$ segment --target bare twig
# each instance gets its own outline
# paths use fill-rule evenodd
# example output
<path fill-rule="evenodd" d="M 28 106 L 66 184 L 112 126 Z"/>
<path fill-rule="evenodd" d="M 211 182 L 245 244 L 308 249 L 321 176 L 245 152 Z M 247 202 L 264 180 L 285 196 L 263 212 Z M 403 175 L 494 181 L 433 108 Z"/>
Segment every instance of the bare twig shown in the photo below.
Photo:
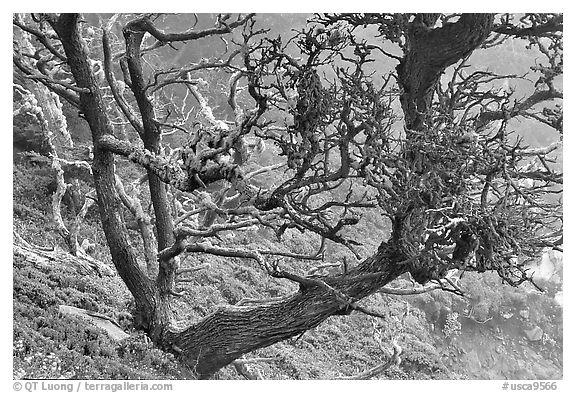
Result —
<path fill-rule="evenodd" d="M 399 366 L 401 361 L 400 356 L 402 352 L 402 348 L 398 344 L 396 341 L 393 341 L 393 353 L 391 357 L 386 361 L 364 372 L 357 374 L 353 376 L 349 376 L 337 377 L 336 379 L 344 380 L 348 380 L 369 379 L 374 377 L 380 374 L 388 369 L 393 366 Z"/>

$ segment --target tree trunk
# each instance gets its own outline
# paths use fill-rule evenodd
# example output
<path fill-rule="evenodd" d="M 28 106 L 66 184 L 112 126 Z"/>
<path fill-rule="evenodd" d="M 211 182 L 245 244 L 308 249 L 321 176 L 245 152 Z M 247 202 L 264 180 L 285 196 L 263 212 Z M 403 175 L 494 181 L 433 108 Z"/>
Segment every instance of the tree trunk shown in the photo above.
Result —
<path fill-rule="evenodd" d="M 447 24 L 438 28 L 433 28 L 437 18 L 438 14 L 419 14 L 408 29 L 406 38 L 407 42 L 404 57 L 397 67 L 398 81 L 403 90 L 400 99 L 405 117 L 406 128 L 410 130 L 420 130 L 430 107 L 435 87 L 446 68 L 469 55 L 475 49 L 484 42 L 490 33 L 493 24 L 494 14 L 463 14 L 457 22 Z"/>
<path fill-rule="evenodd" d="M 127 230 L 121 214 L 121 202 L 116 191 L 115 182 L 114 155 L 109 151 L 101 148 L 98 142 L 100 137 L 113 134 L 112 124 L 107 116 L 106 108 L 89 59 L 87 46 L 80 34 L 79 27 L 80 16 L 76 14 L 63 14 L 57 18 L 51 18 L 50 22 L 60 38 L 67 57 L 67 62 L 79 88 L 88 88 L 89 93 L 80 93 L 80 103 L 82 111 L 90 127 L 94 144 L 93 175 L 103 229 L 112 258 L 114 264 L 119 274 L 134 297 L 137 308 L 145 320 L 151 321 L 155 320 L 156 292 L 152 282 L 140 268 L 127 234 Z"/>
<path fill-rule="evenodd" d="M 286 299 L 259 306 L 232 306 L 223 308 L 211 314 L 198 323 L 182 331 L 167 331 L 163 340 L 165 347 L 180 354 L 182 360 L 197 373 L 200 378 L 208 378 L 215 372 L 248 352 L 271 345 L 302 333 L 317 326 L 332 315 L 351 313 L 350 304 L 342 300 L 332 291 L 320 286 L 305 287 L 301 285 L 300 290 Z M 390 244 L 383 244 L 375 255 L 367 259 L 351 271 L 338 277 L 327 278 L 323 281 L 337 291 L 351 299 L 358 300 L 370 295 L 406 271 L 401 263 L 406 257 Z"/>
<path fill-rule="evenodd" d="M 146 84 L 144 80 L 140 48 L 144 34 L 135 24 L 128 24 L 123 31 L 126 42 L 126 57 L 131 83 L 131 88 L 133 92 L 142 118 L 143 130 L 142 140 L 146 149 L 156 154 L 160 152 L 161 131 L 154 117 L 154 106 L 146 94 Z M 158 252 L 169 247 L 175 242 L 173 219 L 170 213 L 170 206 L 167 194 L 166 185 L 151 170 L 147 170 L 151 199 L 155 214 L 155 225 L 157 234 Z M 175 273 L 178 266 L 174 259 L 161 261 L 157 278 L 159 291 L 164 301 L 168 302 L 168 297 L 174 285 Z"/>

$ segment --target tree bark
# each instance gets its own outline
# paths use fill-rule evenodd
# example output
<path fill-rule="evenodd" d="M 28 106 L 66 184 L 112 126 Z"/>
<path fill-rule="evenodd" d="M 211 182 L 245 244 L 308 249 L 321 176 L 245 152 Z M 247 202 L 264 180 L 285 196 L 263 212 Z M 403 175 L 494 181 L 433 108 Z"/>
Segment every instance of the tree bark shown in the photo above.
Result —
<path fill-rule="evenodd" d="M 147 95 L 142 66 L 140 48 L 145 31 L 139 29 L 139 24 L 129 23 L 123 30 L 126 42 L 126 57 L 131 83 L 131 88 L 133 92 L 142 118 L 143 132 L 142 138 L 145 149 L 156 154 L 160 153 L 161 132 L 160 128 L 154 117 L 154 107 Z M 166 185 L 153 171 L 147 169 L 149 189 L 152 203 L 155 214 L 155 224 L 159 251 L 169 247 L 175 242 L 174 226 L 167 194 Z M 178 267 L 177 260 L 173 259 L 161 260 L 158 268 L 157 285 L 163 303 L 169 302 L 175 279 L 175 274 Z M 167 306 L 165 312 L 169 312 Z"/>
<path fill-rule="evenodd" d="M 144 133 L 142 137 L 143 142 L 146 149 L 156 154 L 159 153 L 161 137 L 161 131 L 157 123 L 154 118 L 154 107 L 150 100 L 146 94 L 146 87 L 142 69 L 140 47 L 145 32 L 134 30 L 132 24 L 128 24 L 124 30 L 124 34 L 126 41 L 126 58 L 132 84 L 131 88 L 134 94 L 142 119 Z M 173 224 L 169 209 L 166 192 L 166 185 L 153 173 L 148 170 L 148 177 L 152 201 L 156 217 L 156 224 L 159 249 L 163 249 L 171 245 L 174 241 L 173 230 Z"/>
<path fill-rule="evenodd" d="M 80 93 L 80 105 L 91 130 L 94 146 L 93 173 L 98 202 L 103 229 L 112 258 L 115 267 L 135 299 L 136 307 L 143 316 L 144 320 L 155 321 L 156 295 L 152 282 L 140 268 L 137 259 L 128 239 L 126 227 L 121 214 L 121 202 L 116 192 L 115 181 L 114 157 L 113 153 L 100 147 L 98 141 L 101 136 L 114 134 L 112 125 L 106 113 L 106 108 L 89 60 L 88 49 L 79 31 L 79 24 L 80 16 L 76 14 L 63 14 L 59 17 L 51 16 L 50 23 L 60 38 L 67 57 L 67 61 L 78 87 L 89 89 L 89 93 Z"/>
<path fill-rule="evenodd" d="M 435 87 L 446 68 L 469 55 L 475 49 L 484 42 L 490 33 L 493 25 L 494 14 L 463 14 L 455 23 L 448 23 L 441 27 L 433 28 L 436 18 L 427 18 L 427 14 L 419 14 L 409 26 L 406 37 L 406 48 L 404 56 L 397 69 L 399 83 L 402 88 L 401 101 L 402 107 L 405 117 L 406 128 L 410 130 L 420 130 L 430 107 Z"/>
<path fill-rule="evenodd" d="M 165 347 L 180 354 L 180 359 L 195 371 L 200 378 L 208 378 L 215 372 L 248 352 L 271 345 L 302 333 L 317 326 L 332 315 L 346 314 L 352 311 L 349 304 L 322 286 L 313 286 L 305 287 L 301 285 L 300 290 L 287 299 L 257 306 L 226 307 L 216 311 L 192 326 L 182 331 L 167 331 L 163 340 Z M 367 259 L 350 272 L 338 277 L 327 278 L 323 281 L 332 288 L 352 300 L 359 300 L 374 293 L 380 288 L 406 271 L 402 261 L 406 259 L 392 244 L 384 243 L 375 255 Z"/>

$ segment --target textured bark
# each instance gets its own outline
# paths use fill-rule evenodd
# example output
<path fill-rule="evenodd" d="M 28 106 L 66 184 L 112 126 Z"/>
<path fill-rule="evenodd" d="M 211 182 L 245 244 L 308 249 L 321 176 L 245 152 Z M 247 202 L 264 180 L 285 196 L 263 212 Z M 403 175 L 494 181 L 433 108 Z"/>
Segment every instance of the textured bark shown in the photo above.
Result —
<path fill-rule="evenodd" d="M 420 14 L 409 26 L 406 37 L 406 49 L 403 59 L 397 67 L 398 80 L 403 90 L 401 97 L 401 102 L 405 117 L 406 127 L 411 130 L 419 130 L 431 104 L 435 87 L 446 68 L 469 55 L 475 49 L 482 44 L 491 32 L 494 16 L 493 14 L 463 14 L 457 22 L 447 24 L 438 28 L 432 28 L 435 18 L 426 18 L 426 14 Z"/>
<path fill-rule="evenodd" d="M 67 228 L 64 222 L 61 212 L 61 202 L 68 188 L 64 178 L 64 172 L 60 165 L 59 161 L 57 157 L 52 157 L 52 167 L 56 174 L 56 181 L 57 187 L 52 197 L 52 204 L 53 220 L 58 231 L 66 243 L 68 249 L 72 255 L 76 256 L 80 247 L 77 240 L 77 228 L 72 228 L 72 232 Z"/>
<path fill-rule="evenodd" d="M 157 249 L 156 238 L 154 235 L 150 219 L 143 209 L 140 202 L 139 195 L 139 184 L 134 192 L 132 197 L 128 195 L 122 183 L 121 179 L 117 176 L 117 190 L 120 198 L 126 207 L 132 214 L 136 220 L 138 229 L 142 240 L 147 270 L 148 277 L 152 278 L 157 277 L 158 272 Z"/>
<path fill-rule="evenodd" d="M 90 93 L 80 93 L 80 103 L 82 111 L 90 127 L 94 143 L 93 174 L 102 224 L 114 265 L 123 280 L 134 297 L 137 308 L 147 320 L 155 320 L 155 291 L 152 283 L 140 268 L 134 252 L 128 239 L 126 227 L 121 214 L 121 204 L 115 188 L 114 155 L 110 151 L 100 148 L 97 142 L 102 135 L 112 135 L 113 128 L 108 118 L 102 96 L 88 59 L 88 49 L 79 32 L 79 14 L 64 14 L 57 18 L 53 16 L 50 21 L 61 40 L 66 54 L 71 71 L 78 86 L 82 88 L 87 88 Z"/>
<path fill-rule="evenodd" d="M 156 154 L 160 153 L 161 130 L 155 119 L 154 108 L 152 103 L 146 93 L 146 84 L 142 67 L 140 48 L 144 34 L 135 24 L 130 23 L 122 30 L 126 41 L 126 60 L 131 82 L 131 88 L 137 103 L 142 120 L 143 134 L 140 135 L 143 141 L 145 149 Z M 158 264 L 155 288 L 157 292 L 156 299 L 156 308 L 150 333 L 153 337 L 161 334 L 167 325 L 172 321 L 173 315 L 170 306 L 178 263 L 178 259 L 172 258 L 167 260 L 163 260 Z M 175 242 L 173 221 L 170 211 L 170 205 L 168 199 L 166 185 L 152 170 L 147 169 L 149 190 L 155 215 L 155 223 L 157 242 L 159 251 L 171 246 Z"/>
<path fill-rule="evenodd" d="M 144 133 L 142 139 L 144 143 L 144 147 L 151 152 L 158 154 L 160 149 L 161 131 L 154 117 L 154 109 L 152 104 L 146 93 L 146 85 L 143 74 L 140 49 L 144 31 L 136 30 L 134 24 L 128 24 L 124 30 L 124 34 L 126 41 L 126 58 L 132 84 L 131 88 L 134 94 L 142 119 L 143 129 Z M 148 179 L 150 190 L 151 198 L 155 214 L 158 245 L 159 251 L 172 245 L 175 239 L 173 234 L 174 229 L 167 196 L 166 187 L 159 177 L 155 175 L 152 171 L 148 170 Z"/>
<path fill-rule="evenodd" d="M 50 154 L 59 154 L 63 148 L 70 148 L 74 146 L 67 125 L 66 119 L 62 112 L 62 104 L 58 95 L 52 92 L 45 86 L 39 83 L 32 83 L 29 87 L 30 91 L 37 101 L 36 110 L 36 116 L 42 128 L 43 136 L 45 140 L 44 144 L 48 146 Z M 31 37 L 29 33 L 23 31 L 19 34 L 15 31 L 19 44 L 29 53 L 34 53 L 36 50 L 31 42 Z"/>
<path fill-rule="evenodd" d="M 61 203 L 69 185 L 65 182 L 64 171 L 58 158 L 64 148 L 73 148 L 72 139 L 67 127 L 67 122 L 62 110 L 62 105 L 58 96 L 43 85 L 38 83 L 31 83 L 29 91 L 22 87 L 18 90 L 23 100 L 28 102 L 33 108 L 27 112 L 36 118 L 42 131 L 41 142 L 42 149 L 51 160 L 51 165 L 55 172 L 57 188 L 52 197 L 52 204 L 53 220 L 56 228 L 64 240 L 72 255 L 77 255 L 79 247 L 77 239 L 78 227 L 67 228 L 61 213 Z M 34 53 L 35 49 L 31 42 L 31 38 L 29 33 L 22 31 L 19 35 L 18 40 L 20 44 L 29 53 Z"/>
<path fill-rule="evenodd" d="M 257 306 L 228 307 L 218 310 L 184 331 L 167 331 L 164 340 L 164 346 L 180 354 L 181 359 L 186 363 L 202 378 L 208 378 L 215 372 L 246 353 L 287 339 L 302 333 L 318 325 L 332 315 L 346 314 L 352 311 L 349 304 L 324 287 L 319 286 L 301 287 L 299 291 L 286 299 Z M 389 244 L 383 244 L 375 255 L 362 262 L 357 268 L 342 276 L 324 279 L 328 285 L 351 299 L 359 300 L 374 293 L 380 288 L 405 272 L 404 267 L 400 262 L 406 258 Z"/>

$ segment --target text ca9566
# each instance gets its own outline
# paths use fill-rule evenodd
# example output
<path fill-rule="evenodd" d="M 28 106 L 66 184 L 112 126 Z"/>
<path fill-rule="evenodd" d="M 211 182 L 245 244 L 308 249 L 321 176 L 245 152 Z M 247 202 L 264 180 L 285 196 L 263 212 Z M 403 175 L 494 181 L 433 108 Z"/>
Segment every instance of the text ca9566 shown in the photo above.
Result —
<path fill-rule="evenodd" d="M 528 391 L 551 390 L 557 390 L 557 382 L 550 382 L 536 381 L 534 382 L 519 383 L 509 382 L 504 382 L 502 386 L 502 390 L 511 390 Z"/>

